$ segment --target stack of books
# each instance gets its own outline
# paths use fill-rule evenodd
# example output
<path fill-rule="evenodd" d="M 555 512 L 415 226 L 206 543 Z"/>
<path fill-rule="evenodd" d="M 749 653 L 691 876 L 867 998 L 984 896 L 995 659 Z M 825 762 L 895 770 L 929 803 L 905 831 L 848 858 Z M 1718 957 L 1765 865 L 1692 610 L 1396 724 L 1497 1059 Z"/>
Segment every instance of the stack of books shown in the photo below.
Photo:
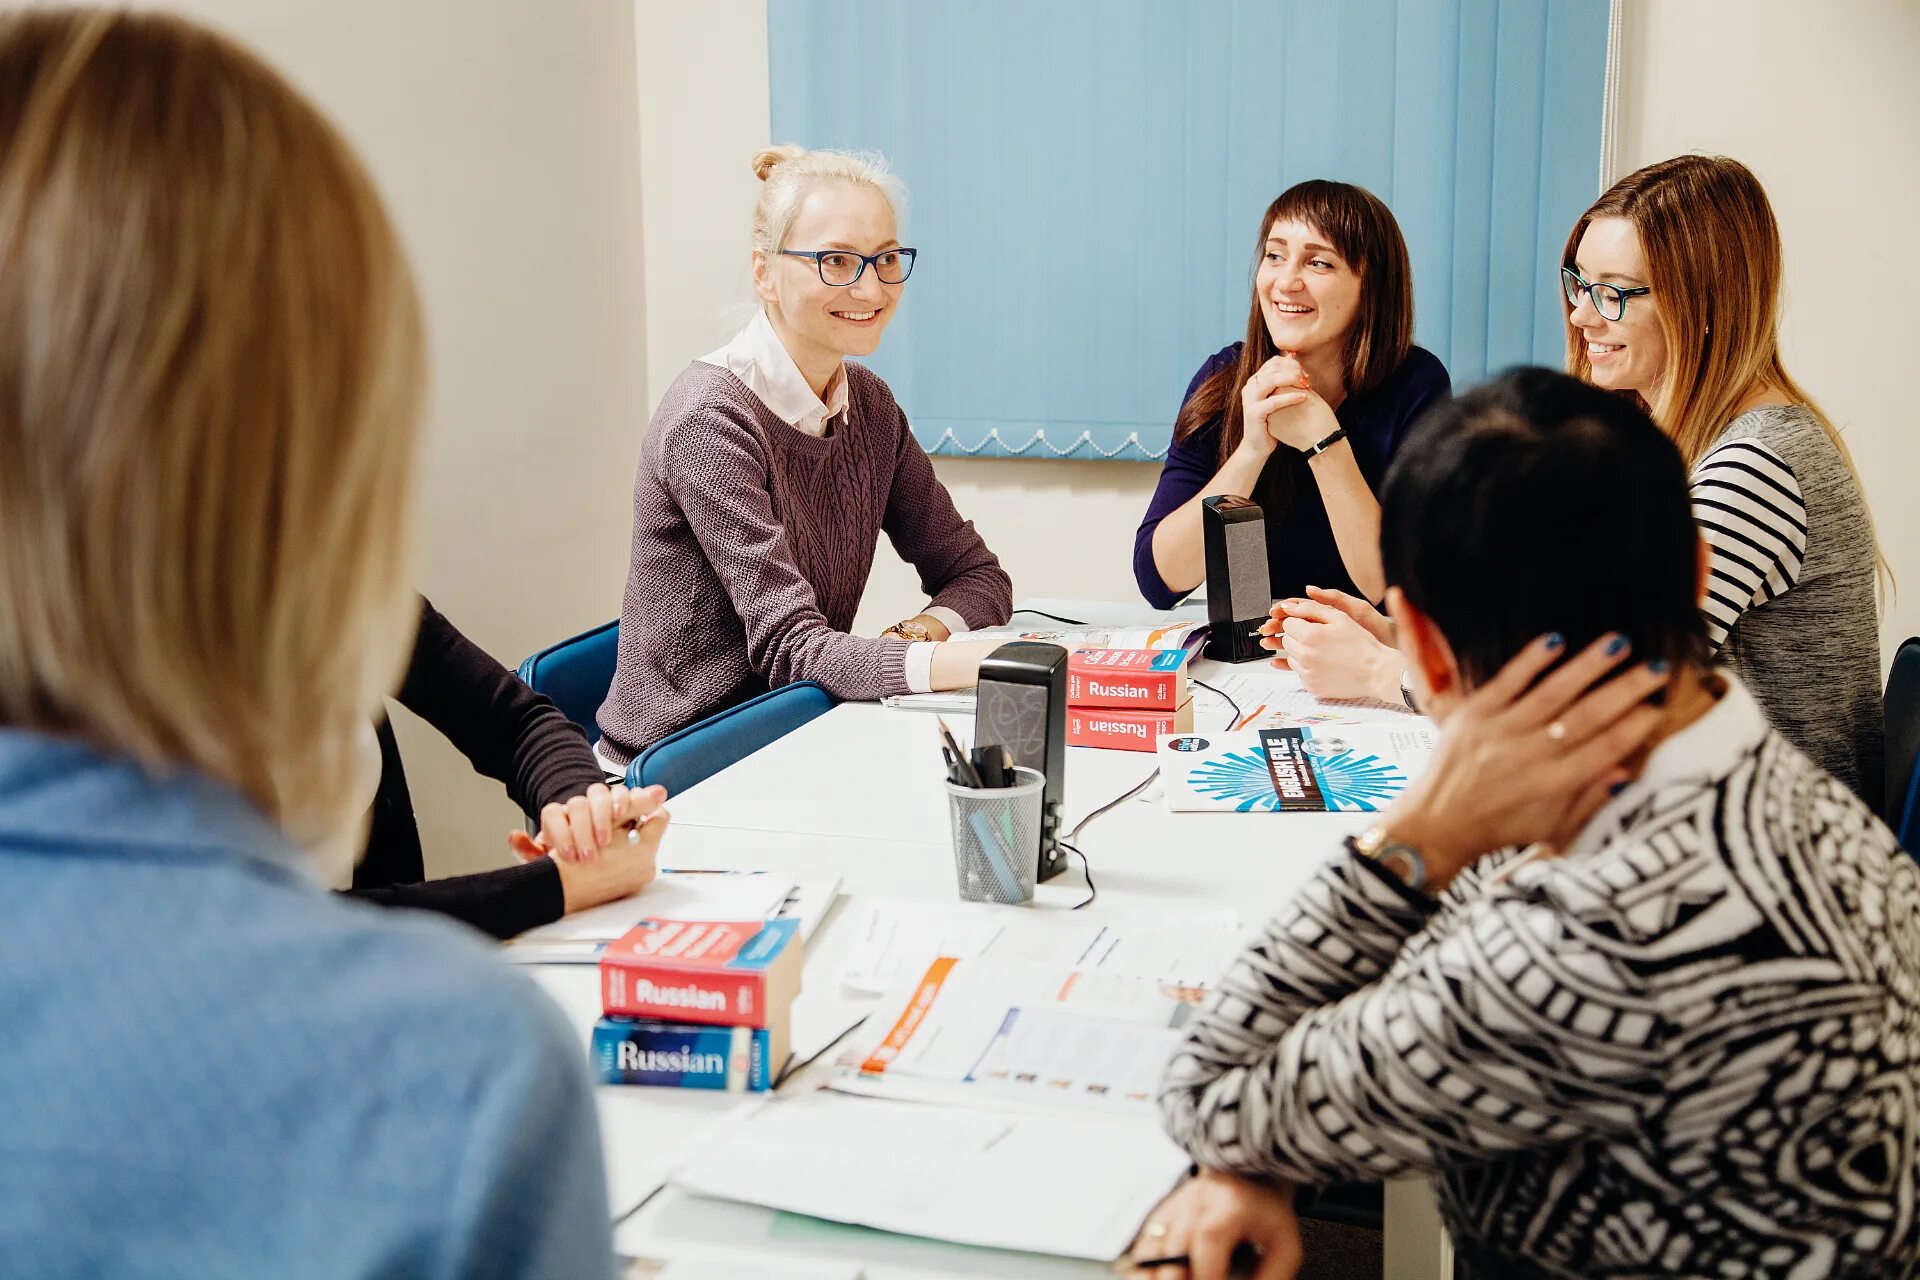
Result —
<path fill-rule="evenodd" d="M 648 918 L 606 948 L 599 961 L 603 1012 L 592 1036 L 592 1061 L 601 1082 L 723 1090 L 733 1092 L 770 1090 L 789 1058 L 791 1005 L 801 986 L 802 944 L 798 921 L 790 919 L 720 922 Z"/>
<path fill-rule="evenodd" d="M 1189 733 L 1192 728 L 1192 703 L 1185 671 L 1190 655 L 1186 649 L 1082 649 L 1071 652 L 1068 667 L 1067 744 L 1153 753 L 1161 735 Z"/>

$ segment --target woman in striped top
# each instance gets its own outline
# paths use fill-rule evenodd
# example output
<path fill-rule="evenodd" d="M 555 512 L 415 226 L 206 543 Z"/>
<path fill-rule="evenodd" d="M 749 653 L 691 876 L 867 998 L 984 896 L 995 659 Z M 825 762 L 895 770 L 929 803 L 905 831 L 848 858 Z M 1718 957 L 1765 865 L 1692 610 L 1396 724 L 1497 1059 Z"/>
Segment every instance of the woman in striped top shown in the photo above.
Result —
<path fill-rule="evenodd" d="M 1704 607 L 1710 638 L 1787 739 L 1879 811 L 1885 781 L 1876 581 L 1878 557 L 1871 518 L 1845 445 L 1836 430 L 1783 368 L 1776 329 L 1783 256 L 1778 229 L 1765 193 L 1750 169 L 1730 158 L 1688 154 L 1648 166 L 1615 183 L 1575 224 L 1563 257 L 1562 281 L 1568 300 L 1568 371 L 1639 402 L 1675 442 L 1690 470 L 1694 513 L 1712 554 Z"/>
<path fill-rule="evenodd" d="M 1879 811 L 1884 785 L 1884 719 L 1880 694 L 1875 536 L 1858 479 L 1840 435 L 1783 368 L 1776 331 L 1783 253 L 1766 194 L 1748 168 L 1728 158 L 1688 155 L 1650 165 L 1619 181 L 1580 218 L 1568 239 L 1561 276 L 1568 303 L 1568 372 L 1634 400 L 1673 438 L 1690 470 L 1695 515 L 1712 555 L 1703 604 L 1710 640 L 1787 739 Z M 1314 588 L 1312 600 L 1276 604 L 1268 643 L 1317 696 L 1400 699 L 1403 664 L 1387 621 L 1362 600 Z"/>

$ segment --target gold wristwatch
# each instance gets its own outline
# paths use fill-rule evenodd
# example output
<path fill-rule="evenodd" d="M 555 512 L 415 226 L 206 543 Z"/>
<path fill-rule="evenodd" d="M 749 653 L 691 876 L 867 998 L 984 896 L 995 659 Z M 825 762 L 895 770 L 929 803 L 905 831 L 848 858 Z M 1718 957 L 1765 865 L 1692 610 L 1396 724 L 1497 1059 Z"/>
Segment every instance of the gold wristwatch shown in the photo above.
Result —
<path fill-rule="evenodd" d="M 911 642 L 928 642 L 932 640 L 932 635 L 924 623 L 910 619 L 901 621 L 886 629 L 883 635 L 896 635 Z"/>
<path fill-rule="evenodd" d="M 1377 824 L 1357 837 L 1348 837 L 1348 846 L 1354 853 L 1375 863 L 1413 890 L 1422 891 L 1428 879 L 1426 864 L 1420 852 L 1411 845 L 1389 839 L 1385 827 Z"/>

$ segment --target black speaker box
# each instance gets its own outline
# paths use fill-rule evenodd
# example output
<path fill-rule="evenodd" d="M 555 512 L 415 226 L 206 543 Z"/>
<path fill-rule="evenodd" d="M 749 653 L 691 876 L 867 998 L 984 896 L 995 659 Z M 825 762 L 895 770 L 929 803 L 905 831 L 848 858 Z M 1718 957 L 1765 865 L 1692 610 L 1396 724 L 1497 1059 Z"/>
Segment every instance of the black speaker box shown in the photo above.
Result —
<path fill-rule="evenodd" d="M 981 663 L 978 682 L 974 744 L 1006 746 L 1017 766 L 1033 769 L 1045 776 L 1041 840 L 1037 878 L 1045 882 L 1066 868 L 1066 855 L 1058 846 L 1064 790 L 1068 651 L 1059 645 L 1029 641 L 1013 641 L 999 647 Z"/>

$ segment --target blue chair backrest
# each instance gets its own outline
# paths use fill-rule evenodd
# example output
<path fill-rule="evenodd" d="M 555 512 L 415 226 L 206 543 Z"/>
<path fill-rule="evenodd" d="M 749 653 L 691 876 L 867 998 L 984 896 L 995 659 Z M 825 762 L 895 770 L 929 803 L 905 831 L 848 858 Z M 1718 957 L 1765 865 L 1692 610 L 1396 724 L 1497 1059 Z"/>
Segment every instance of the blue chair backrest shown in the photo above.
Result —
<path fill-rule="evenodd" d="M 1884 700 L 1887 741 L 1887 767 L 1885 800 L 1885 820 L 1908 850 L 1920 859 L 1920 636 L 1903 641 L 1897 652 L 1888 679 Z"/>
<path fill-rule="evenodd" d="M 717 713 L 665 737 L 646 748 L 630 764 L 625 778 L 629 787 L 663 785 L 672 797 L 832 709 L 835 700 L 816 682 L 806 681 L 783 686 Z"/>
<path fill-rule="evenodd" d="M 535 653 L 521 664 L 516 674 L 523 682 L 552 700 L 562 713 L 584 730 L 590 743 L 598 740 L 597 711 L 606 698 L 617 664 L 619 624 L 617 619 Z"/>

